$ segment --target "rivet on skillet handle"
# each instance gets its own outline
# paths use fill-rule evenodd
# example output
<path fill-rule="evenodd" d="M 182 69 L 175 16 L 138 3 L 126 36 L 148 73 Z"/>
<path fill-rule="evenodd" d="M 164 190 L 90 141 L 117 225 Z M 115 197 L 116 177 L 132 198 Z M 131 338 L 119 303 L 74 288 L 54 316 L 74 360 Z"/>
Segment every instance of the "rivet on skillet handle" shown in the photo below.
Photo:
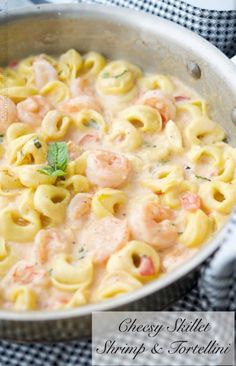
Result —
<path fill-rule="evenodd" d="M 231 114 L 231 118 L 234 125 L 236 126 L 236 107 L 234 108 L 233 109 Z"/>
<path fill-rule="evenodd" d="M 199 66 L 196 62 L 192 61 L 188 61 L 187 64 L 187 70 L 190 75 L 195 79 L 200 79 L 201 77 L 201 70 Z"/>

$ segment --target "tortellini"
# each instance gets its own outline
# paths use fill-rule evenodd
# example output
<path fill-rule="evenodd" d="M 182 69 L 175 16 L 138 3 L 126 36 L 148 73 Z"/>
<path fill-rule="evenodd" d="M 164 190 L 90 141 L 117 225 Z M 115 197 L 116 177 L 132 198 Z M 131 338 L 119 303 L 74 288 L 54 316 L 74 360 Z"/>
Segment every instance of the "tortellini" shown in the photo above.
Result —
<path fill-rule="evenodd" d="M 100 283 L 99 287 L 96 292 L 94 301 L 101 301 L 109 299 L 118 296 L 122 295 L 140 288 L 142 285 L 142 283 L 134 277 L 128 273 L 124 271 L 113 271 L 115 272 L 108 273 L 103 279 Z"/>
<path fill-rule="evenodd" d="M 17 166 L 25 164 L 41 164 L 45 162 L 47 153 L 47 146 L 44 140 L 36 134 L 28 134 L 17 138 L 11 141 L 8 146 L 7 150 L 7 154 L 9 163 Z"/>
<path fill-rule="evenodd" d="M 68 98 L 69 98 L 70 95 L 68 86 L 66 86 L 63 82 L 56 80 L 48 83 L 40 90 L 40 94 L 48 99 L 52 105 L 56 106 L 59 103 Z"/>
<path fill-rule="evenodd" d="M 107 131 L 107 126 L 103 116 L 94 110 L 90 109 L 85 109 L 79 112 L 78 112 L 74 118 L 74 120 L 76 127 L 80 129 L 81 131 L 85 131 L 89 129 L 94 129 L 104 133 Z"/>
<path fill-rule="evenodd" d="M 175 185 L 179 183 L 183 180 L 183 170 L 181 166 L 176 164 L 177 165 L 173 164 L 172 165 L 168 164 L 163 164 L 165 165 L 159 166 L 157 167 L 153 173 L 153 178 L 146 179 L 141 182 L 144 186 L 149 188 L 155 192 L 165 192 L 170 188 Z"/>
<path fill-rule="evenodd" d="M 140 131 L 129 122 L 128 121 L 118 120 L 113 123 L 112 129 L 111 133 L 108 138 L 111 142 L 116 144 L 122 151 L 126 151 L 131 152 L 136 150 L 141 146 L 142 142 L 142 137 Z"/>
<path fill-rule="evenodd" d="M 81 175 L 72 175 L 64 180 L 58 182 L 57 186 L 65 188 L 73 192 L 73 194 L 76 194 L 80 192 L 88 192 L 91 186 L 88 180 L 85 176 Z"/>
<path fill-rule="evenodd" d="M 164 75 L 160 74 L 155 74 L 157 75 L 142 77 L 139 81 L 140 86 L 146 91 L 147 90 L 153 90 L 160 89 L 166 92 L 170 93 L 174 91 L 175 89 L 175 87 L 173 83 L 170 78 Z"/>
<path fill-rule="evenodd" d="M 74 49 L 70 49 L 65 53 L 60 56 L 58 64 L 58 70 L 59 78 L 63 81 L 69 81 L 77 77 L 82 66 L 82 58 L 80 54 L 75 50 Z"/>
<path fill-rule="evenodd" d="M 151 246 L 143 242 L 139 241 L 133 241 L 128 243 L 125 247 L 110 257 L 107 264 L 107 272 L 125 271 L 127 272 L 142 282 L 148 281 L 154 278 L 158 275 L 160 268 L 160 260 L 157 251 Z"/>
<path fill-rule="evenodd" d="M 8 271 L 17 261 L 19 257 L 19 255 L 16 250 L 6 243 L 5 239 L 2 237 L 0 237 L 0 278 L 2 278 Z"/>
<path fill-rule="evenodd" d="M 36 211 L 32 210 L 22 213 L 15 207 L 10 206 L 0 211 L 0 234 L 3 236 L 5 240 L 9 241 L 22 242 L 20 243 L 32 241 L 39 230 L 40 230 L 41 226 L 40 216 Z"/>
<path fill-rule="evenodd" d="M 70 126 L 71 122 L 71 118 L 68 116 L 64 116 L 60 114 L 61 113 L 55 110 L 52 110 L 47 113 L 42 122 L 41 126 L 41 130 L 46 139 L 51 140 L 59 140 L 63 138 L 66 134 Z"/>
<path fill-rule="evenodd" d="M 187 192 L 191 192 L 196 193 L 198 190 L 197 183 L 195 182 L 191 182 L 187 180 L 183 180 L 183 181 L 175 185 L 166 191 L 162 198 L 162 202 L 173 209 L 177 209 L 180 208 L 181 204 L 180 199 L 182 194 Z"/>
<path fill-rule="evenodd" d="M 52 263 L 51 280 L 53 285 L 60 290 L 67 291 L 74 291 L 89 285 L 92 281 L 93 277 L 93 264 L 91 258 L 87 257 L 78 261 L 77 263 L 73 264 L 69 263 L 69 258 L 63 255 L 56 257 Z"/>
<path fill-rule="evenodd" d="M 36 308 L 36 296 L 35 292 L 31 289 L 26 287 L 27 286 L 21 286 L 14 289 L 13 289 L 10 295 L 10 299 L 14 304 L 14 309 L 18 311 L 33 310 Z"/>
<path fill-rule="evenodd" d="M 208 144 L 215 143 L 215 142 L 223 140 L 225 136 L 225 133 L 221 127 L 209 119 L 207 118 L 200 118 L 191 123 L 185 128 L 184 133 L 184 142 L 186 146 L 189 146 L 195 144 L 200 144 L 204 143 Z"/>
<path fill-rule="evenodd" d="M 166 123 L 165 130 L 165 134 L 166 134 L 170 149 L 174 152 L 179 153 L 181 153 L 183 150 L 183 146 L 182 135 L 180 130 L 176 124 L 171 120 L 170 120 Z"/>
<path fill-rule="evenodd" d="M 38 187 L 35 192 L 34 199 L 34 205 L 36 210 L 41 214 L 50 220 L 50 222 L 56 224 L 60 223 L 64 220 L 66 209 L 70 199 L 70 194 L 67 189 L 44 184 L 39 186 Z"/>
<path fill-rule="evenodd" d="M 43 166 L 35 164 L 34 165 L 30 164 L 31 165 L 24 165 L 16 168 L 15 171 L 18 177 L 21 184 L 22 185 L 26 187 L 32 188 L 36 188 L 40 185 L 41 185 L 48 184 L 46 185 L 54 184 L 56 180 L 56 177 L 43 174 L 40 170 Z M 1 182 L 1 177 L 0 180 Z"/>
<path fill-rule="evenodd" d="M 231 184 L 223 182 L 217 181 L 210 182 L 206 182 L 200 186 L 199 194 L 202 200 L 203 205 L 208 212 L 216 211 L 223 214 L 229 214 L 232 210 L 236 203 L 236 184 Z"/>
<path fill-rule="evenodd" d="M 122 111 L 119 116 L 121 119 L 125 119 L 143 132 L 158 132 L 161 130 L 162 126 L 162 119 L 160 113 L 156 110 L 155 109 L 148 106 L 142 105 L 136 105 L 128 108 Z"/>
<path fill-rule="evenodd" d="M 88 52 L 84 57 L 83 67 L 83 71 L 86 75 L 90 75 L 94 77 L 96 77 L 99 73 L 105 66 L 106 65 L 106 61 L 104 57 L 100 54 L 96 52 Z"/>
<path fill-rule="evenodd" d="M 105 188 L 100 190 L 99 190 L 94 196 L 92 200 L 92 209 L 95 214 L 98 218 L 102 218 L 110 215 L 114 215 L 116 210 L 118 206 L 123 205 L 127 201 L 127 197 L 125 193 L 119 190 L 117 190 L 109 188 Z"/>
<path fill-rule="evenodd" d="M 98 75 L 97 84 L 98 91 L 101 93 L 113 95 L 118 95 L 128 93 L 135 85 L 137 79 L 141 74 L 140 69 L 136 66 L 129 63 L 125 61 L 113 61 L 106 66 Z"/>
<path fill-rule="evenodd" d="M 197 210 L 196 212 L 192 213 L 187 213 L 185 219 L 186 221 L 183 233 L 179 236 L 179 242 L 190 248 L 197 247 L 201 245 L 207 238 L 211 232 L 211 228 L 212 228 L 211 222 L 208 216 L 201 210 Z"/>

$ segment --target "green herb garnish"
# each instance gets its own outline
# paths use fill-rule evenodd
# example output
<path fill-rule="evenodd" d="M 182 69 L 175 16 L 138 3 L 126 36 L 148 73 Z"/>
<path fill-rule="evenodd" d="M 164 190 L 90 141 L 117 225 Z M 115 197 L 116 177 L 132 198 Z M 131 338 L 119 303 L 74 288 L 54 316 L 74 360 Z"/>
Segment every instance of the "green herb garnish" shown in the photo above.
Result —
<path fill-rule="evenodd" d="M 43 146 L 42 145 L 38 138 L 36 137 L 33 141 L 34 144 L 37 149 L 39 149 Z"/>
<path fill-rule="evenodd" d="M 105 78 L 109 78 L 110 76 L 108 72 L 104 72 L 106 73 L 103 73 L 102 77 Z"/>
<path fill-rule="evenodd" d="M 229 143 L 229 141 L 228 137 L 225 137 L 222 141 L 222 142 L 227 143 Z"/>
<path fill-rule="evenodd" d="M 195 175 L 196 178 L 208 181 L 211 181 L 211 179 L 209 179 L 209 178 L 198 175 Z"/>
<path fill-rule="evenodd" d="M 4 134 L 0 134 L 0 143 L 2 143 L 4 138 Z"/>
<path fill-rule="evenodd" d="M 118 78 L 122 76 L 130 70 L 125 69 L 127 70 L 125 70 L 119 74 L 113 76 L 114 78 Z"/>
<path fill-rule="evenodd" d="M 48 271 L 49 276 L 51 276 L 53 271 L 53 268 L 50 268 Z"/>
<path fill-rule="evenodd" d="M 54 142 L 49 145 L 49 147 L 47 155 L 48 166 L 46 166 L 38 171 L 46 175 L 58 177 L 63 177 L 66 173 L 66 169 L 68 165 L 69 160 L 69 156 L 67 146 L 68 145 L 64 142 Z"/>
<path fill-rule="evenodd" d="M 99 129 L 99 127 L 97 123 L 94 119 L 91 119 L 87 124 L 87 126 L 93 128 L 97 130 Z"/>

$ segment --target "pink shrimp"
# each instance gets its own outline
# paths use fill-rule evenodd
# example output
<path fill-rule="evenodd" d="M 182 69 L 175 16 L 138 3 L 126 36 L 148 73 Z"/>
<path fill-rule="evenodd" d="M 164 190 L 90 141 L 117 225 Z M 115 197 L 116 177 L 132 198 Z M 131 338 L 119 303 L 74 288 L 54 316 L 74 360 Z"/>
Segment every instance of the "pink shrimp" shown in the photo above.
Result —
<path fill-rule="evenodd" d="M 30 284 L 35 286 L 40 285 L 47 285 L 48 281 L 49 281 L 47 272 L 42 268 L 38 266 L 35 262 L 30 262 L 25 260 L 21 260 L 14 265 L 11 270 L 7 275 L 7 279 L 11 283 L 15 284 L 26 285 Z"/>
<path fill-rule="evenodd" d="M 67 115 L 71 115 L 73 118 L 73 115 L 77 113 L 83 109 L 93 109 L 99 112 L 101 111 L 101 107 L 96 99 L 92 96 L 85 95 L 81 95 L 70 99 L 66 100 L 62 102 L 58 105 L 58 109 L 62 114 Z"/>
<path fill-rule="evenodd" d="M 74 160 L 80 156 L 81 154 L 81 147 L 78 142 L 70 141 L 68 141 L 67 144 L 67 146 L 69 154 L 70 160 Z"/>
<path fill-rule="evenodd" d="M 67 209 L 67 215 L 69 222 L 73 222 L 77 224 L 84 218 L 88 215 L 90 211 L 92 198 L 92 194 L 86 193 L 77 193 L 72 199 Z"/>
<path fill-rule="evenodd" d="M 102 219 L 90 222 L 88 226 L 82 231 L 82 234 L 80 239 L 82 243 L 86 243 L 86 247 L 88 251 L 92 254 L 95 263 L 102 263 L 107 260 L 110 256 L 112 254 L 118 250 L 128 242 L 129 236 L 129 231 L 128 226 L 126 220 L 121 220 L 114 217 L 109 216 Z"/>
<path fill-rule="evenodd" d="M 180 199 L 182 207 L 186 210 L 192 212 L 196 211 L 196 210 L 200 209 L 201 203 L 200 197 L 195 193 L 191 192 L 187 192 L 182 195 L 181 195 Z"/>
<path fill-rule="evenodd" d="M 83 78 L 79 77 L 80 78 L 73 79 L 70 84 L 70 86 L 71 96 L 74 97 L 80 96 L 85 94 L 91 96 L 93 95 L 89 81 L 87 78 Z"/>
<path fill-rule="evenodd" d="M 87 160 L 86 174 L 90 182 L 101 187 L 106 187 L 115 188 L 120 187 L 126 183 L 128 179 L 129 175 L 131 171 L 131 165 L 128 159 L 121 155 L 116 154 L 108 151 L 97 150 L 90 153 Z"/>
<path fill-rule="evenodd" d="M 42 120 L 47 113 L 51 108 L 50 103 L 43 97 L 39 95 L 29 97 L 17 105 L 17 110 L 18 116 L 21 121 L 29 124 L 34 126 L 38 126 L 41 124 Z"/>
<path fill-rule="evenodd" d="M 78 144 L 84 149 L 88 149 L 89 147 L 93 147 L 99 145 L 97 144 L 100 140 L 100 138 L 99 133 L 95 132 L 88 132 L 90 133 L 85 133 L 79 137 Z"/>
<path fill-rule="evenodd" d="M 49 62 L 44 59 L 39 57 L 33 63 L 33 68 L 35 81 L 36 87 L 40 90 L 48 83 L 50 82 L 58 79 L 58 77 L 57 73 L 55 69 Z"/>
<path fill-rule="evenodd" d="M 34 252 L 37 263 L 44 264 L 56 255 L 62 253 L 69 253 L 72 247 L 73 239 L 73 235 L 71 230 L 59 231 L 55 229 L 48 229 L 44 230 L 40 230 L 36 236 L 35 240 Z"/>
<path fill-rule="evenodd" d="M 169 94 L 160 90 L 150 90 L 152 91 L 148 91 L 141 96 L 140 97 L 137 101 L 136 103 L 139 104 L 143 104 L 147 105 L 156 109 L 160 112 L 162 119 L 163 124 L 164 124 L 170 120 L 171 118 L 173 121 L 176 115 L 176 110 L 175 101 L 173 97 Z"/>
<path fill-rule="evenodd" d="M 177 229 L 170 220 L 174 217 L 173 216 L 172 210 L 166 207 L 162 207 L 157 201 L 149 200 L 144 202 L 140 202 L 135 205 L 129 215 L 129 219 L 128 219 L 131 231 L 131 233 L 135 239 L 144 241 L 154 246 L 158 249 L 161 250 L 173 245 L 177 239 Z"/>
<path fill-rule="evenodd" d="M 17 122 L 17 110 L 15 105 L 13 101 L 9 98 L 5 96 L 0 96 L 0 131 L 1 133 L 6 131 L 9 126 L 12 122 Z"/>

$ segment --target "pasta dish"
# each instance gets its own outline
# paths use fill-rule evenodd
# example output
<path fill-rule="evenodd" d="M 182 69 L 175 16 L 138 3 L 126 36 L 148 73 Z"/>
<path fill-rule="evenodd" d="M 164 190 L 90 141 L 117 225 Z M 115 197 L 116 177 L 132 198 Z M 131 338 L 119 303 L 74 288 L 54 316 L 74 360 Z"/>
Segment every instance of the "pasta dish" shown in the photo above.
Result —
<path fill-rule="evenodd" d="M 100 54 L 91 51 L 83 56 L 73 48 L 56 58 L 44 54 L 29 57 L 23 60 L 12 60 L 8 66 L 0 69 L 0 272 L 1 280 L 0 299 L 2 308 L 16 310 L 41 310 L 70 308 L 101 301 L 132 291 L 168 273 L 192 256 L 219 230 L 236 204 L 236 150 L 229 145 L 224 130 L 212 119 L 206 101 L 178 79 L 168 75 L 144 73 L 139 67 L 124 60 L 108 61 Z"/>

